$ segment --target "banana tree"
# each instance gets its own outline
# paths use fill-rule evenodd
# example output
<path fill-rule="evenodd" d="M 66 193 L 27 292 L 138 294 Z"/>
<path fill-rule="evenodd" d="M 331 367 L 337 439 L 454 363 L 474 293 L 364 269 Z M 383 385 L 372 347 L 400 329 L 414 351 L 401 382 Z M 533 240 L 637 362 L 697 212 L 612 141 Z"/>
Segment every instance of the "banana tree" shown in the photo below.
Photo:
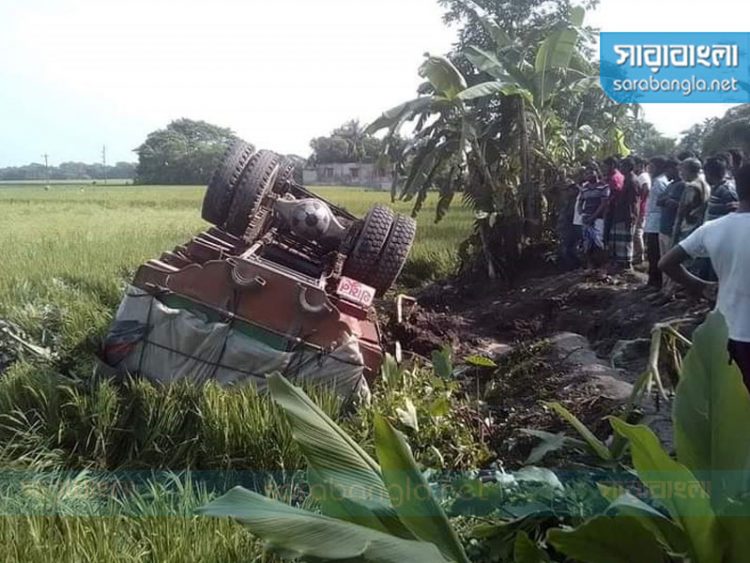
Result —
<path fill-rule="evenodd" d="M 578 47 L 590 34 L 582 27 L 585 14 L 583 7 L 572 7 L 568 20 L 560 21 L 535 51 L 504 32 L 495 21 L 472 1 L 465 0 L 464 4 L 474 12 L 492 39 L 493 49 L 487 50 L 474 46 L 468 46 L 464 55 L 480 72 L 493 78 L 497 83 L 513 85 L 519 89 L 517 117 L 521 134 L 519 145 L 523 170 L 523 184 L 527 186 L 532 179 L 532 167 L 539 169 L 538 164 L 553 170 L 575 159 L 575 150 L 567 140 L 575 137 L 581 110 L 570 118 L 564 114 L 587 92 L 598 87 L 598 80 L 591 65 Z"/>
<path fill-rule="evenodd" d="M 502 120 L 497 114 L 513 114 L 515 122 L 512 135 L 520 140 L 517 147 L 500 146 L 508 159 L 520 159 L 520 184 L 527 187 L 532 179 L 532 170 L 539 160 L 548 170 L 557 167 L 560 162 L 558 147 L 563 146 L 569 161 L 575 156 L 564 143 L 570 129 L 560 115 L 559 103 L 567 103 L 599 84 L 590 66 L 576 47 L 586 32 L 582 28 L 584 13 L 582 8 L 572 8 L 569 21 L 561 21 L 534 52 L 520 41 L 511 37 L 489 16 L 471 1 L 465 0 L 466 6 L 474 11 L 494 42 L 492 52 L 470 46 L 463 55 L 481 72 L 472 79 L 490 78 L 467 87 L 467 80 L 447 58 L 430 55 L 420 69 L 420 75 L 429 81 L 428 88 L 421 90 L 431 92 L 386 111 L 369 128 L 370 133 L 387 127 L 390 133 L 396 132 L 408 121 L 417 119 L 417 134 L 411 147 L 413 165 L 401 192 L 403 198 L 417 197 L 417 211 L 438 166 L 448 161 L 455 166 L 465 164 L 467 154 L 472 153 L 479 174 L 493 191 L 505 187 L 490 175 L 492 160 L 488 160 L 488 146 L 500 135 L 510 136 L 508 130 L 498 132 L 495 121 Z M 444 196 L 452 194 L 454 186 L 450 182 Z M 438 215 L 445 211 L 441 204 Z M 505 97 L 507 102 L 498 104 Z"/>
<path fill-rule="evenodd" d="M 479 72 L 465 77 L 447 58 L 429 55 L 420 69 L 420 75 L 428 80 L 418 97 L 385 112 L 368 128 L 369 132 L 388 129 L 387 138 L 399 131 L 406 122 L 416 120 L 416 134 L 406 153 L 411 165 L 400 193 L 394 184 L 393 197 L 416 198 L 414 213 L 418 212 L 430 188 L 440 183 L 437 220 L 443 216 L 459 186 L 477 214 L 477 230 L 467 245 L 467 263 L 473 263 L 474 248 L 480 249 L 490 277 L 505 264 L 515 263 L 527 243 L 541 238 L 544 215 L 544 200 L 540 186 L 554 184 L 584 151 L 594 153 L 605 139 L 580 120 L 584 97 L 598 88 L 598 76 L 579 48 L 588 33 L 583 27 L 584 9 L 573 8 L 568 19 L 560 22 L 539 45 L 525 45 L 522 38 L 511 37 L 489 16 L 471 1 L 465 0 L 465 5 L 474 11 L 492 39 L 493 48 L 489 50 L 469 46 L 463 54 Z"/>
<path fill-rule="evenodd" d="M 416 199 L 413 212 L 418 212 L 438 173 L 443 169 L 447 172 L 447 179 L 441 187 L 441 196 L 438 206 L 438 219 L 442 218 L 448 207 L 458 184 L 466 172 L 467 159 L 476 160 L 477 170 L 491 186 L 494 182 L 482 146 L 482 127 L 470 102 L 499 94 L 511 95 L 518 93 L 524 95 L 517 86 L 493 81 L 468 86 L 465 78 L 450 60 L 443 56 L 425 53 L 426 59 L 419 69 L 419 75 L 428 81 L 419 89 L 423 94 L 386 111 L 368 127 L 367 132 L 373 133 L 387 128 L 385 150 L 388 150 L 390 140 L 401 130 L 405 123 L 416 120 L 415 136 L 406 148 L 404 156 L 410 159 L 409 173 L 400 189 L 395 184 L 392 194 L 394 199 L 398 197 L 407 200 Z"/>

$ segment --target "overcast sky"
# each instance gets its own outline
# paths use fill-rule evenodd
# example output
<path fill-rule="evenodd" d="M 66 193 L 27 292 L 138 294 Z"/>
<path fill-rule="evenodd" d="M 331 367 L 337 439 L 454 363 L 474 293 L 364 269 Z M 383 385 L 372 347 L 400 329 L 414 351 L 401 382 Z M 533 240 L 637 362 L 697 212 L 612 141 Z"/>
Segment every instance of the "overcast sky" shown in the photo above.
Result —
<path fill-rule="evenodd" d="M 444 26 L 436 0 L 0 0 L 0 166 L 38 161 L 46 151 L 53 165 L 65 160 L 98 161 L 103 143 L 107 145 L 109 161 L 136 159 L 132 151 L 149 132 L 183 116 L 229 126 L 249 141 L 280 152 L 308 155 L 310 139 L 353 117 L 369 122 L 383 110 L 413 96 L 419 80 L 415 72 L 425 51 L 444 52 L 449 49 L 456 32 Z M 744 31 L 743 5 L 739 0 L 715 0 L 688 5 L 679 0 L 602 0 L 600 7 L 586 21 L 606 31 Z M 697 105 L 647 105 L 645 114 L 663 133 L 675 136 L 692 123 L 725 112 L 725 106 Z"/>

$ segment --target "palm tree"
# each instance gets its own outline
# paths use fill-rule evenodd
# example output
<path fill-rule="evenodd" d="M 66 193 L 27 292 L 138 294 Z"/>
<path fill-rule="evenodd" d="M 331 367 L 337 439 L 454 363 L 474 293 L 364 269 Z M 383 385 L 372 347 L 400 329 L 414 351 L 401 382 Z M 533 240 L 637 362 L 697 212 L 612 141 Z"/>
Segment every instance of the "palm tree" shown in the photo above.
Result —
<path fill-rule="evenodd" d="M 347 152 L 351 162 L 358 162 L 362 161 L 365 155 L 365 151 L 364 142 L 367 136 L 365 127 L 356 119 L 352 119 L 340 127 L 333 131 L 333 136 L 343 139 L 347 144 Z"/>

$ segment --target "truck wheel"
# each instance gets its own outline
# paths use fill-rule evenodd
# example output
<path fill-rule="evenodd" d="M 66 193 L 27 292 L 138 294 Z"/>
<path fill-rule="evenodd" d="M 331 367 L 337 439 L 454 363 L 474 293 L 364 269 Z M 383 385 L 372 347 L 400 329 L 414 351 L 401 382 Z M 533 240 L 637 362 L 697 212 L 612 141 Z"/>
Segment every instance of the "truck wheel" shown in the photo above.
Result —
<path fill-rule="evenodd" d="M 365 216 L 363 225 L 352 250 L 344 264 L 343 274 L 371 286 L 372 280 L 377 268 L 378 261 L 389 234 L 394 218 L 392 210 L 386 206 L 379 204 L 372 207 Z"/>
<path fill-rule="evenodd" d="M 406 262 L 416 234 L 416 221 L 411 217 L 401 214 L 397 214 L 383 248 L 370 284 L 376 289 L 378 298 L 384 295 L 391 287 L 398 277 Z"/>
<path fill-rule="evenodd" d="M 225 227 L 228 232 L 236 236 L 242 237 L 245 233 L 251 220 L 259 210 L 265 196 L 274 184 L 279 168 L 280 156 L 270 151 L 260 150 L 252 157 L 237 185 L 229 211 Z"/>
<path fill-rule="evenodd" d="M 253 146 L 239 139 L 230 144 L 224 154 L 221 162 L 215 171 L 208 185 L 203 201 L 201 215 L 203 219 L 212 224 L 219 226 L 223 224 L 226 220 L 234 192 L 245 167 L 255 151 Z"/>
<path fill-rule="evenodd" d="M 286 157 L 283 157 L 273 190 L 276 194 L 281 195 L 285 194 L 288 190 L 289 186 L 288 184 L 293 180 L 295 165 L 293 161 Z"/>

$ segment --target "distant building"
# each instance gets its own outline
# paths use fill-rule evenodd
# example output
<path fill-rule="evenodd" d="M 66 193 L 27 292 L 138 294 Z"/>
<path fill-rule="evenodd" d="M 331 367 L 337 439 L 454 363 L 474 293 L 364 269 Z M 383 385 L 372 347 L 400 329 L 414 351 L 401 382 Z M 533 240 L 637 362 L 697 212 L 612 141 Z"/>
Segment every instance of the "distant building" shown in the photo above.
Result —
<path fill-rule="evenodd" d="M 379 170 L 374 163 L 329 163 L 303 169 L 303 185 L 331 185 L 368 187 L 383 190 L 389 190 L 393 181 L 389 170 Z"/>

